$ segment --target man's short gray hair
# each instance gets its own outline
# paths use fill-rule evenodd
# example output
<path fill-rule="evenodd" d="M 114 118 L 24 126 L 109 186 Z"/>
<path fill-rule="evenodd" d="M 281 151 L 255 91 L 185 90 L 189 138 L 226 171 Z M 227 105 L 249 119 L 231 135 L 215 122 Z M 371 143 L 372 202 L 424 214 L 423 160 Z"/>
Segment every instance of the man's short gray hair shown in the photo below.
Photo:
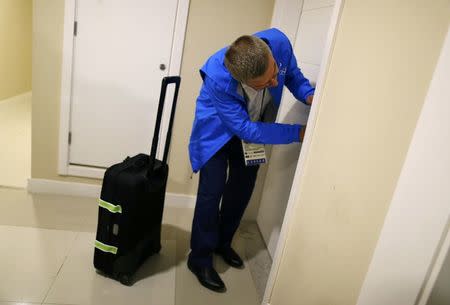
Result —
<path fill-rule="evenodd" d="M 246 83 L 247 81 L 258 77 L 264 74 L 268 68 L 269 56 L 271 55 L 271 51 L 267 44 L 261 39 L 254 36 L 244 35 L 235 40 L 228 49 L 225 55 L 224 63 L 227 68 L 233 77 L 240 82 Z"/>

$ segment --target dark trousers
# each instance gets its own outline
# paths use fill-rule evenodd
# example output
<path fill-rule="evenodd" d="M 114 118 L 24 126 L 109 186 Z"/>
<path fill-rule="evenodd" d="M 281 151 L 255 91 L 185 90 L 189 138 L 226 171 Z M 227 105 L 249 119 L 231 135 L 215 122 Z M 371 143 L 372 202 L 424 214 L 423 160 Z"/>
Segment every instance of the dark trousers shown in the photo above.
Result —
<path fill-rule="evenodd" d="M 192 226 L 190 262 L 198 266 L 207 267 L 212 267 L 212 255 L 215 250 L 229 247 L 253 192 L 259 166 L 245 166 L 241 140 L 234 136 L 230 141 L 221 148 L 200 170 L 200 177 L 196 204 Z"/>

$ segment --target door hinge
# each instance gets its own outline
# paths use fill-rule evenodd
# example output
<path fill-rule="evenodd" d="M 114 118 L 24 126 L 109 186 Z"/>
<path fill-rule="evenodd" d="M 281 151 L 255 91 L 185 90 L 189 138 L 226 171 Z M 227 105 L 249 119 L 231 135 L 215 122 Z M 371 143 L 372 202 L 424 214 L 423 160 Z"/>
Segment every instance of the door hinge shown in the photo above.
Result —
<path fill-rule="evenodd" d="M 74 36 L 77 36 L 77 21 L 74 21 Z"/>
<path fill-rule="evenodd" d="M 68 140 L 69 146 L 71 144 L 72 140 L 72 134 L 73 133 L 69 132 L 68 136 Z"/>

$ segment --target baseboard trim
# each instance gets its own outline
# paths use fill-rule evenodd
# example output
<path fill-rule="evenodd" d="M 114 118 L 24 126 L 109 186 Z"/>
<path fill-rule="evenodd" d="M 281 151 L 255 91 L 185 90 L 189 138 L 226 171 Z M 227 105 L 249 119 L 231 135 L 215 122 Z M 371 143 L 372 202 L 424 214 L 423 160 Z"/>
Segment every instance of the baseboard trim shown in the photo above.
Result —
<path fill-rule="evenodd" d="M 13 96 L 0 100 L 0 104 L 2 104 L 18 102 L 26 100 L 31 100 L 32 95 L 32 91 L 27 91 L 29 92 L 26 92 Z"/>
<path fill-rule="evenodd" d="M 94 198 L 99 198 L 101 190 L 101 186 L 97 185 L 82 183 L 58 181 L 54 180 L 32 178 L 28 180 L 27 188 L 28 192 L 36 194 L 51 194 L 71 196 L 76 196 Z M 166 193 L 166 206 L 184 208 L 195 208 L 196 196 L 172 193 Z"/>

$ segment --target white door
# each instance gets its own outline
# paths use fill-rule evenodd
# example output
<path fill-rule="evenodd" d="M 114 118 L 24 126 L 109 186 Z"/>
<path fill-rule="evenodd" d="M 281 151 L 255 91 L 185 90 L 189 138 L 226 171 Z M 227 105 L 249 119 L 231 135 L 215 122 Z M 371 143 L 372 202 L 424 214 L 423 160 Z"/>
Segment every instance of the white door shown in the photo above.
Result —
<path fill-rule="evenodd" d="M 107 167 L 124 159 L 125 156 L 142 152 L 149 153 L 152 139 L 160 90 L 161 79 L 168 74 L 178 0 L 76 0 L 76 34 L 74 38 L 72 88 L 70 132 L 71 130 L 71 142 L 69 150 L 69 160 L 70 164 L 98 167 Z"/>

